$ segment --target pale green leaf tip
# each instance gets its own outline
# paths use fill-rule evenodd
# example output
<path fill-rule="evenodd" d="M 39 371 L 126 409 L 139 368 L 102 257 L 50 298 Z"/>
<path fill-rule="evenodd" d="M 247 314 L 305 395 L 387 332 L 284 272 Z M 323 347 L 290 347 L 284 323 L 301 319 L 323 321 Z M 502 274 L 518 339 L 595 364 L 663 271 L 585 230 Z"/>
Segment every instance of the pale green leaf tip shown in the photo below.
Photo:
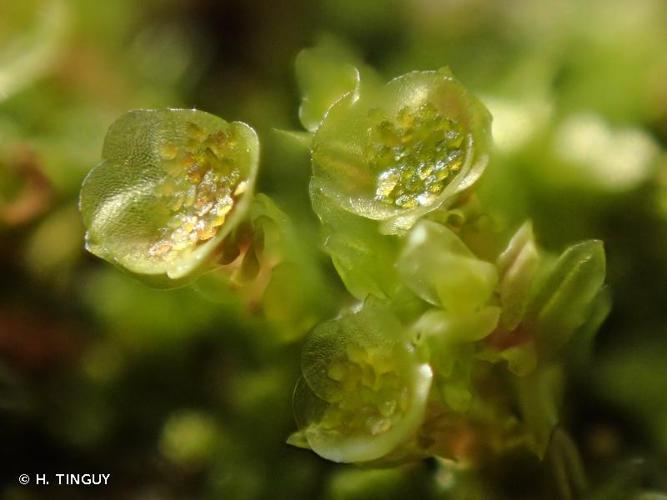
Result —
<path fill-rule="evenodd" d="M 306 436 L 305 432 L 301 431 L 296 431 L 287 438 L 286 443 L 292 446 L 304 449 L 310 449 Z"/>
<path fill-rule="evenodd" d="M 359 72 L 357 68 L 357 59 L 352 52 L 341 42 L 332 36 L 325 36 L 313 47 L 300 51 L 296 58 L 295 65 L 297 81 L 302 94 L 302 99 L 299 109 L 299 118 L 302 124 L 308 131 L 313 132 L 317 130 L 329 109 L 339 100 L 347 94 L 358 91 L 360 78 Z"/>
<path fill-rule="evenodd" d="M 291 130 L 277 129 L 273 128 L 273 133 L 277 136 L 283 139 L 289 143 L 297 146 L 306 150 L 310 151 L 312 143 L 312 133 L 310 132 L 295 131 Z"/>

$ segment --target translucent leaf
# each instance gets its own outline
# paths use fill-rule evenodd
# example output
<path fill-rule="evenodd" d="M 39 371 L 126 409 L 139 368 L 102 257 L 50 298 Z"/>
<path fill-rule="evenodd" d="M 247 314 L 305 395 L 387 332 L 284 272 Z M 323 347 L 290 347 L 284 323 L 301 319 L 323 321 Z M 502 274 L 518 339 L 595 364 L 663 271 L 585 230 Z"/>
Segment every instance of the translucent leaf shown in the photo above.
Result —
<path fill-rule="evenodd" d="M 302 50 L 296 58 L 296 71 L 297 81 L 303 97 L 299 111 L 299 118 L 304 127 L 311 132 L 317 129 L 329 108 L 344 95 L 355 90 L 359 81 L 359 72 L 355 66 L 356 57 L 338 42 L 330 38 L 325 38 L 314 48 Z"/>
<path fill-rule="evenodd" d="M 106 136 L 102 156 L 104 160 L 90 171 L 81 188 L 80 207 L 86 229 L 86 246 L 89 251 L 132 272 L 149 277 L 165 275 L 172 279 L 184 278 L 203 266 L 227 235 L 244 216 L 251 198 L 258 164 L 258 138 L 249 126 L 239 122 L 230 123 L 202 111 L 165 109 L 161 110 L 140 110 L 128 112 L 112 124 Z"/>
<path fill-rule="evenodd" d="M 421 221 L 410 233 L 406 241 L 405 246 L 396 264 L 399 273 L 408 287 L 423 299 L 435 305 L 439 305 L 451 312 L 461 313 L 473 311 L 488 301 L 498 280 L 495 266 L 477 258 L 451 230 L 440 224 L 430 221 Z"/>
<path fill-rule="evenodd" d="M 529 307 L 529 317 L 528 321 L 530 329 L 536 333 L 538 341 L 538 348 L 541 354 L 552 354 L 569 340 L 572 334 L 585 323 L 588 318 L 595 300 L 604 284 L 605 274 L 605 256 L 602 242 L 597 240 L 589 240 L 570 247 L 564 251 L 544 280 Z"/>
<path fill-rule="evenodd" d="M 424 359 L 428 360 L 436 375 L 437 387 L 446 406 L 452 410 L 464 412 L 468 409 L 472 400 L 474 390 L 471 381 L 476 344 L 472 343 L 487 337 L 496 327 L 501 310 L 495 306 L 487 306 L 479 310 L 461 314 L 455 314 L 439 309 L 432 309 L 423 314 L 414 324 L 413 329 L 416 347 Z"/>
<path fill-rule="evenodd" d="M 262 252 L 266 254 L 266 258 L 275 262 L 280 261 L 287 257 L 295 261 L 299 261 L 296 251 L 293 233 L 294 229 L 287 214 L 280 209 L 271 198 L 261 193 L 254 198 L 250 208 L 250 219 L 255 231 L 261 233 L 262 240 Z"/>
<path fill-rule="evenodd" d="M 410 438 L 422 422 L 433 373 L 428 365 L 420 363 L 405 331 L 386 306 L 374 299 L 368 299 L 359 312 L 346 314 L 337 319 L 323 323 L 316 328 L 306 342 L 302 357 L 302 373 L 308 390 L 302 387 L 295 395 L 295 407 L 309 445 L 319 455 L 337 462 L 361 462 L 379 459 Z"/>
<path fill-rule="evenodd" d="M 530 293 L 539 263 L 539 255 L 535 244 L 531 222 L 525 222 L 511 239 L 507 247 L 499 257 L 497 262 L 497 266 L 500 276 L 499 291 L 502 308 L 501 327 L 506 330 L 511 331 L 517 326 L 523 317 L 530 297 Z"/>
<path fill-rule="evenodd" d="M 306 382 L 304 378 L 300 377 L 295 386 L 293 394 L 293 410 L 296 423 L 303 437 L 307 441 L 305 434 L 303 430 L 311 424 L 315 423 L 321 419 L 325 411 L 327 405 L 325 401 L 317 397 Z"/>
<path fill-rule="evenodd" d="M 417 322 L 414 328 L 421 335 L 425 336 L 427 341 L 434 340 L 441 343 L 447 344 L 463 342 L 473 342 L 484 338 L 492 332 L 497 325 L 500 314 L 500 308 L 496 306 L 486 306 L 479 310 L 461 314 L 454 314 L 438 309 L 427 311 Z"/>
<path fill-rule="evenodd" d="M 312 187 L 319 189 L 346 210 L 367 218 L 383 221 L 382 230 L 387 233 L 399 233 L 409 229 L 422 215 L 451 203 L 455 195 L 473 184 L 487 165 L 490 142 L 490 115 L 481 103 L 475 98 L 446 70 L 408 73 L 391 81 L 382 88 L 362 87 L 358 93 L 348 94 L 331 107 L 313 139 L 313 170 Z"/>
<path fill-rule="evenodd" d="M 594 343 L 595 337 L 599 329 L 610 313 L 612 304 L 610 290 L 604 285 L 593 300 L 586 320 L 581 327 L 576 330 L 568 346 L 567 360 L 570 365 L 581 370 L 587 370 L 592 361 Z"/>
<path fill-rule="evenodd" d="M 324 239 L 323 248 L 331 257 L 334 265 L 346 287 L 355 297 L 362 300 L 369 295 L 380 297 L 389 297 L 393 295 L 400 282 L 393 266 L 398 251 L 396 241 L 379 233 L 377 223 L 357 216 L 344 210 L 318 190 L 312 189 L 311 194 L 312 206 L 322 222 Z"/>

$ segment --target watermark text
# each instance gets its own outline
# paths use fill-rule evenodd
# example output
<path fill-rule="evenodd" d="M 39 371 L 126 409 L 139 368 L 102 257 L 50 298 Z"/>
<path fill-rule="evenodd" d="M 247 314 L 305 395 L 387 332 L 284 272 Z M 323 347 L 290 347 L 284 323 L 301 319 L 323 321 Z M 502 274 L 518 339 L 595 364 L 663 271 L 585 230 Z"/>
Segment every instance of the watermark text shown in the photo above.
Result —
<path fill-rule="evenodd" d="M 25 486 L 29 484 L 47 486 L 47 485 L 70 486 L 104 486 L 109 484 L 112 475 L 108 473 L 58 473 L 50 474 L 38 473 L 36 474 L 23 474 L 19 475 L 18 480 L 19 484 Z"/>

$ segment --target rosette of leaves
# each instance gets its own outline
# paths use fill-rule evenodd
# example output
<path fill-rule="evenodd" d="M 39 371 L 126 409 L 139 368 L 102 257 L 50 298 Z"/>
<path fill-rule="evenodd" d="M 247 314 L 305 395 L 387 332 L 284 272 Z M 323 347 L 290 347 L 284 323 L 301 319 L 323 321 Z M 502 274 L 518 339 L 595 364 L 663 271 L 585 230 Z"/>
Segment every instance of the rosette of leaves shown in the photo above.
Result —
<path fill-rule="evenodd" d="M 588 240 L 569 246 L 556 258 L 538 250 L 530 222 L 524 224 L 518 229 L 496 262 L 500 278 L 497 293 L 502 310 L 498 326 L 485 342 L 489 349 L 485 355 L 491 361 L 505 360 L 512 373 L 518 377 L 515 385 L 517 402 L 527 434 L 527 444 L 538 456 L 543 456 L 552 441 L 554 430 L 558 423 L 565 364 L 575 364 L 585 358 L 591 350 L 593 337 L 610 310 L 609 296 L 605 285 L 605 255 L 602 241 Z"/>
<path fill-rule="evenodd" d="M 174 282 L 179 282 L 206 269 L 218 254 L 225 239 L 244 219 L 250 205 L 258 166 L 259 148 L 258 138 L 252 128 L 241 122 L 229 123 L 216 116 L 198 110 L 167 109 L 129 111 L 112 124 L 105 139 L 102 155 L 103 161 L 93 168 L 84 181 L 80 192 L 80 208 L 86 230 L 86 248 L 99 257 L 154 282 L 161 282 L 165 277 Z"/>
<path fill-rule="evenodd" d="M 381 87 L 372 76 L 366 79 L 357 71 L 357 83 L 329 107 L 314 132 L 311 147 L 313 173 L 310 191 L 330 198 L 342 208 L 356 215 L 381 222 L 381 231 L 388 234 L 401 233 L 408 229 L 423 215 L 450 205 L 457 195 L 472 185 L 480 176 L 488 163 L 490 143 L 490 113 L 446 68 L 436 71 L 416 71 L 397 77 Z M 316 198 L 313 203 L 316 212 L 320 212 Z M 347 80 L 342 79 L 340 91 Z M 349 72 L 348 80 L 355 75 Z"/>
<path fill-rule="evenodd" d="M 345 313 L 336 319 L 319 324 L 307 339 L 302 354 L 302 378 L 297 385 L 294 397 L 295 413 L 300 430 L 290 438 L 290 443 L 310 448 L 322 457 L 338 462 L 367 462 L 382 459 L 412 439 L 423 422 L 433 374 L 429 365 L 421 361 L 411 342 L 408 330 L 404 328 L 387 305 L 377 299 L 369 297 L 358 311 Z"/>
<path fill-rule="evenodd" d="M 472 390 L 470 378 L 475 350 L 473 344 L 487 336 L 495 329 L 500 317 L 500 309 L 492 298 L 497 282 L 497 272 L 494 265 L 478 258 L 452 230 L 443 225 L 430 221 L 421 221 L 415 226 L 406 239 L 403 250 L 395 265 L 405 284 L 416 294 L 431 306 L 414 324 L 417 345 L 424 349 L 434 370 L 443 401 L 448 407 L 457 410 L 467 410 L 472 397 Z"/>
<path fill-rule="evenodd" d="M 431 306 L 413 325 L 416 346 L 433 369 L 435 389 L 447 415 L 459 414 L 470 424 L 483 424 L 476 432 L 494 432 L 501 441 L 524 441 L 540 456 L 544 453 L 558 419 L 558 407 L 562 385 L 562 363 L 558 363 L 558 355 L 571 340 L 571 358 L 577 356 L 575 351 L 590 348 L 590 340 L 609 310 L 608 298 L 604 287 L 605 259 L 601 241 L 590 240 L 570 246 L 556 259 L 538 252 L 530 222 L 520 227 L 495 263 L 479 259 L 450 228 L 432 221 L 420 221 L 409 233 L 395 266 L 405 285 Z M 488 366 L 489 362 L 507 362 L 512 376 L 516 404 L 522 411 L 521 428 L 512 423 L 511 412 L 497 401 L 503 395 L 493 395 L 491 379 L 499 374 Z M 427 435 L 435 417 L 431 415 L 428 426 L 420 432 Z M 441 450 L 451 449 L 451 444 L 437 443 Z M 500 429 L 508 424 L 507 432 Z"/>

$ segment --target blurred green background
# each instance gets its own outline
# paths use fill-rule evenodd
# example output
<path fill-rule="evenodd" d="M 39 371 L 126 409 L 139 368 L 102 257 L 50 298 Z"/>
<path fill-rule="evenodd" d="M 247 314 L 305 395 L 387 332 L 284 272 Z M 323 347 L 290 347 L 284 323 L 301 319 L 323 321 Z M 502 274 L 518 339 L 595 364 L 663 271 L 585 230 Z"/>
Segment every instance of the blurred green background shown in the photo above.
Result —
<path fill-rule="evenodd" d="M 299 370 L 299 342 L 287 342 L 262 319 L 247 313 L 232 299 L 213 303 L 189 288 L 168 292 L 151 289 L 85 253 L 76 195 L 84 175 L 98 161 L 105 130 L 116 117 L 132 108 L 193 107 L 255 126 L 263 143 L 259 186 L 287 211 L 314 250 L 318 246 L 317 225 L 307 199 L 308 158 L 284 145 L 273 129 L 298 129 L 299 96 L 292 67 L 296 53 L 324 36 L 336 36 L 388 78 L 415 69 L 433 69 L 446 65 L 483 100 L 494 116 L 495 155 L 479 192 L 496 217 L 509 226 L 531 216 L 539 242 L 554 251 L 575 240 L 593 237 L 605 240 L 614 308 L 601 331 L 590 363 L 571 361 L 563 421 L 576 439 L 594 485 L 591 498 L 629 498 L 637 492 L 667 491 L 667 78 L 667 2 L 660 0 L 292 0 L 277 2 L 254 0 L 113 0 L 0 0 L 0 499 L 170 499 L 553 498 L 538 459 L 507 457 L 471 478 L 449 476 L 433 461 L 378 472 L 336 465 L 283 442 L 294 429 L 290 398 Z M 19 473 L 112 473 L 111 485 L 103 488 L 21 487 Z M 341 288 L 322 254 L 333 287 Z"/>

